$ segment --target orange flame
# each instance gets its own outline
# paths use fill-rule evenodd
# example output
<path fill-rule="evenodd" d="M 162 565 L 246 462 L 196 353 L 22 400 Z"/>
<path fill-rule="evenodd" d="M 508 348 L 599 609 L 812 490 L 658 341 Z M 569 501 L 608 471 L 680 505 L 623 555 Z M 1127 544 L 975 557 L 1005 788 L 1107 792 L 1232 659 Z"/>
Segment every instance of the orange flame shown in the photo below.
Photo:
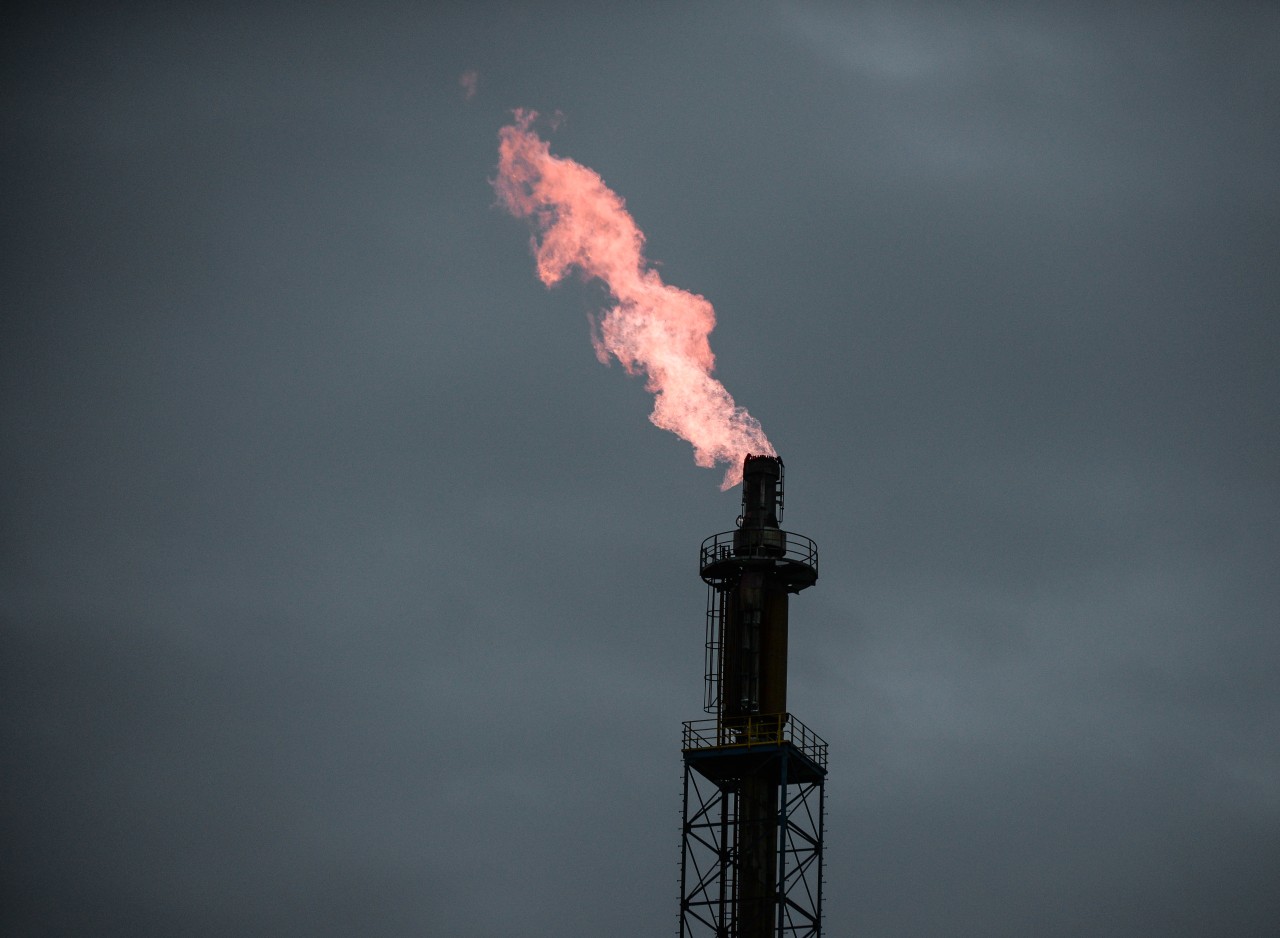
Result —
<path fill-rule="evenodd" d="M 712 468 L 718 463 L 728 463 L 722 490 L 740 483 L 744 455 L 777 455 L 757 420 L 737 404 L 713 374 L 715 360 L 707 339 L 716 322 L 712 305 L 703 297 L 665 284 L 643 255 L 644 236 L 626 209 L 623 199 L 607 187 L 597 172 L 572 160 L 550 155 L 548 144 L 529 128 L 537 112 L 516 110 L 514 123 L 500 130 L 500 160 L 494 186 L 502 204 L 515 216 L 532 218 L 536 227 L 533 244 L 539 278 L 550 288 L 577 267 L 584 279 L 600 279 L 617 304 L 600 316 L 592 335 L 597 357 L 604 364 L 613 355 L 630 374 L 645 374 L 646 388 L 656 396 L 651 422 L 693 444 L 697 466 Z"/>

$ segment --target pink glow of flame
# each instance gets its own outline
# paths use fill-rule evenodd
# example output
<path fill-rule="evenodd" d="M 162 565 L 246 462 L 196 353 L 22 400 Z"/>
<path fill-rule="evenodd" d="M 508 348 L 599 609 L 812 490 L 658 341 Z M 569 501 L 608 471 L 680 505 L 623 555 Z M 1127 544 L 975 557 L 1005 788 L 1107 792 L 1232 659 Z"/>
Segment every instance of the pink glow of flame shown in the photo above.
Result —
<path fill-rule="evenodd" d="M 479 78 L 478 73 L 475 69 L 468 69 L 462 73 L 459 79 L 459 84 L 463 90 L 464 99 L 469 101 L 476 96 Z"/>
<path fill-rule="evenodd" d="M 705 298 L 665 284 L 643 255 L 644 236 L 626 209 L 623 199 L 607 187 L 596 172 L 572 160 L 550 155 L 548 144 L 529 128 L 537 113 L 517 109 L 514 123 L 501 129 L 498 174 L 493 183 L 501 204 L 516 217 L 531 218 L 536 228 L 532 244 L 539 278 L 550 288 L 576 267 L 584 280 L 600 279 L 617 303 L 595 322 L 593 345 L 602 364 L 614 356 L 630 374 L 645 374 L 646 388 L 656 396 L 650 422 L 692 443 L 696 465 L 709 468 L 728 463 L 722 490 L 740 483 L 744 455 L 777 455 L 757 420 L 737 404 L 719 381 L 712 377 L 715 362 L 708 338 L 716 322 L 713 307 Z"/>

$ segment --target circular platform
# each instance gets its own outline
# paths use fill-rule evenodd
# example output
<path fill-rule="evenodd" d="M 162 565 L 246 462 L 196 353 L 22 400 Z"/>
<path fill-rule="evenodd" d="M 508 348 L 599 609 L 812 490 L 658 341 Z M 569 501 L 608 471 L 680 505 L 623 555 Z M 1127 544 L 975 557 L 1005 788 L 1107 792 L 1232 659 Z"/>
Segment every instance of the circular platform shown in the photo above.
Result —
<path fill-rule="evenodd" d="M 715 588 L 733 584 L 748 570 L 756 572 L 763 570 L 785 585 L 788 592 L 798 592 L 814 584 L 818 577 L 818 554 L 816 544 L 805 536 L 772 528 L 757 529 L 742 529 L 716 534 L 703 541 L 700 553 L 700 572 L 703 580 Z"/>

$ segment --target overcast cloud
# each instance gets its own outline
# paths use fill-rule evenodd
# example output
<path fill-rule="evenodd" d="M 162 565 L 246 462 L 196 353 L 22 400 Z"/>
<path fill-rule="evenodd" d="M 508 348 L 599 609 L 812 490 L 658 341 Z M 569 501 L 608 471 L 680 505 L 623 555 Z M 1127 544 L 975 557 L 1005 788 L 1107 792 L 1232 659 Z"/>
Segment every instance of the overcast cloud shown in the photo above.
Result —
<path fill-rule="evenodd" d="M 51 6 L 13 15 L 3 33 L 4 201 L 0 529 L 1 930 L 7 935 L 669 936 L 678 916 L 680 721 L 701 717 L 703 598 L 695 548 L 739 511 L 681 440 L 650 425 L 643 382 L 595 361 L 586 321 L 604 297 L 597 285 L 538 283 L 526 226 L 494 206 L 497 132 L 517 106 L 562 115 L 551 148 L 596 170 L 628 203 L 666 280 L 715 304 L 718 377 L 767 430 L 789 468 L 786 526 L 818 541 L 823 578 L 792 602 L 791 710 L 829 741 L 826 932 L 830 937 L 1275 935 L 1280 883 L 1280 307 L 1280 16 L 1272 4 L 652 4 L 611 11 L 591 4 L 272 4 Z"/>

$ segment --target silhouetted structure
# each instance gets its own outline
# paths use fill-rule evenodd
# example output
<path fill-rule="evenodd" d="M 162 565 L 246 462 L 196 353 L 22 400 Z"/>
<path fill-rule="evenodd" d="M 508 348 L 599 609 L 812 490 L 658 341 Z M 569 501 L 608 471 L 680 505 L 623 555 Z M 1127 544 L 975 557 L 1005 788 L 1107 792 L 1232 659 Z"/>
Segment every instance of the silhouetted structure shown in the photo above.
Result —
<path fill-rule="evenodd" d="M 708 588 L 704 709 L 715 717 L 683 724 L 684 779 L 680 938 L 819 938 L 821 931 L 822 850 L 827 744 L 787 712 L 788 597 L 814 584 L 818 575 L 817 547 L 809 538 L 782 531 L 783 463 L 774 456 L 747 456 L 744 461 L 742 512 L 736 530 L 708 537 L 701 546 L 700 573 Z"/>

